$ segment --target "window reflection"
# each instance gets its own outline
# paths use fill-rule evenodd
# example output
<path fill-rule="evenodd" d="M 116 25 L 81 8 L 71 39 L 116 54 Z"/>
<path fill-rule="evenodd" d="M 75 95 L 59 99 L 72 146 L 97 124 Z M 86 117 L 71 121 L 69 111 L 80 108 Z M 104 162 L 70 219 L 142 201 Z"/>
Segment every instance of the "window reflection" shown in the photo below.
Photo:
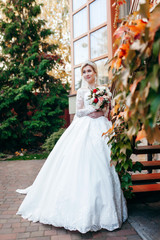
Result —
<path fill-rule="evenodd" d="M 129 14 L 130 8 L 130 1 L 126 1 L 126 4 L 120 5 L 120 8 L 119 19 L 125 18 L 124 17 Z"/>
<path fill-rule="evenodd" d="M 73 11 L 74 11 L 79 8 L 84 4 L 86 3 L 86 0 L 73 0 Z"/>
<path fill-rule="evenodd" d="M 106 63 L 108 59 L 109 58 L 104 58 L 106 59 L 99 60 L 95 62 L 97 64 L 98 72 L 98 84 L 100 84 L 100 85 L 109 83 L 108 72 L 108 68 L 106 64 Z"/>
<path fill-rule="evenodd" d="M 94 2 L 90 4 L 90 29 L 91 29 L 98 26 L 99 25 L 107 21 L 107 4 L 106 6 L 107 1 L 105 0 L 98 0 L 94 1 Z"/>
<path fill-rule="evenodd" d="M 88 58 L 88 38 L 87 36 L 82 38 L 81 39 L 74 42 L 74 64 L 76 65 L 81 63 L 87 60 Z"/>
<path fill-rule="evenodd" d="M 91 58 L 95 58 L 108 53 L 107 34 L 107 27 L 105 27 L 101 28 L 102 29 L 96 31 L 91 34 Z"/>
<path fill-rule="evenodd" d="M 87 28 L 88 24 L 87 26 L 87 8 L 84 8 L 84 9 L 80 11 L 73 16 L 74 34 L 74 38 L 75 38 L 86 32 L 87 32 L 88 29 Z"/>
<path fill-rule="evenodd" d="M 74 72 L 75 86 L 75 90 L 78 90 L 81 86 L 82 81 L 80 67 L 76 68 L 75 67 Z"/>

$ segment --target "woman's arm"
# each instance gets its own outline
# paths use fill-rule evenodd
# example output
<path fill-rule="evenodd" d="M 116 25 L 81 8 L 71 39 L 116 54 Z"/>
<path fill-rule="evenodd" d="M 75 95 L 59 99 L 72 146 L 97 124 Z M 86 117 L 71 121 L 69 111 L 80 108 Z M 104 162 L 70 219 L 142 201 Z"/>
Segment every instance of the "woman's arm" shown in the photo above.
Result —
<path fill-rule="evenodd" d="M 98 118 L 102 116 L 104 116 L 104 112 L 102 111 L 98 111 L 88 114 L 89 117 L 94 118 Z"/>
<path fill-rule="evenodd" d="M 95 110 L 93 106 L 91 106 L 91 105 L 86 108 L 84 108 L 84 93 L 83 89 L 78 89 L 77 93 L 76 102 L 76 114 L 78 117 L 89 116 L 89 114 L 93 113 L 94 111 L 95 113 Z"/>

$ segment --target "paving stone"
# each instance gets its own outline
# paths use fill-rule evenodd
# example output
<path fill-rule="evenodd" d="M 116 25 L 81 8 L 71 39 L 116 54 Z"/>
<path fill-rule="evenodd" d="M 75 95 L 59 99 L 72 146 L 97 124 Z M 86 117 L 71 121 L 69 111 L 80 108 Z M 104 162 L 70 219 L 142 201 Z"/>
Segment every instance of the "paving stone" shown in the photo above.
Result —
<path fill-rule="evenodd" d="M 72 240 L 70 235 L 69 234 L 67 235 L 60 235 L 58 236 L 58 240 Z"/>
<path fill-rule="evenodd" d="M 17 234 L 0 234 L 0 240 L 12 240 L 16 239 Z"/>
<path fill-rule="evenodd" d="M 19 222 L 20 223 L 15 223 L 9 224 L 13 227 L 11 228 L 17 228 L 21 227 L 21 223 Z"/>
<path fill-rule="evenodd" d="M 41 237 L 37 236 L 39 237 L 35 237 L 31 238 L 33 237 L 26 239 L 29 240 L 50 240 L 50 237 L 46 237 L 42 236 Z"/>
<path fill-rule="evenodd" d="M 74 232 L 70 233 L 71 239 L 73 240 L 77 240 L 82 239 L 81 234 L 77 231 L 78 232 Z"/>
<path fill-rule="evenodd" d="M 21 223 L 19 224 L 23 227 L 24 226 L 25 227 L 30 226 L 30 222 L 29 221 L 27 222 Z"/>
<path fill-rule="evenodd" d="M 3 225 L 3 228 L 11 228 L 12 224 L 10 223 L 1 224 Z"/>
<path fill-rule="evenodd" d="M 8 234 L 13 232 L 12 228 L 4 228 L 0 229 L 0 234 Z"/>
<path fill-rule="evenodd" d="M 67 234 L 67 230 L 66 230 L 63 228 L 57 228 L 57 234 L 59 235 L 63 235 Z"/>
<path fill-rule="evenodd" d="M 0 162 L 0 203 L 1 201 L 0 210 L 0 230 L 3 230 L 0 234 L 0 240 L 12 240 L 16 239 L 29 240 L 78 240 L 82 239 L 93 240 L 140 240 L 139 236 L 135 232 L 130 224 L 126 221 L 122 226 L 122 228 L 112 232 L 106 230 L 102 230 L 97 232 L 89 232 L 85 234 L 82 234 L 77 231 L 69 231 L 62 228 L 57 228 L 53 226 L 49 225 L 45 225 L 38 222 L 34 223 L 25 219 L 18 215 L 16 213 L 25 196 L 17 193 L 14 191 L 18 188 L 25 188 L 31 185 L 33 182 L 44 162 L 44 160 L 32 160 L 27 162 L 25 161 Z M 148 207 L 152 207 L 151 205 Z"/>
<path fill-rule="evenodd" d="M 17 239 L 28 239 L 30 236 L 30 232 L 24 232 L 22 233 L 18 233 L 17 235 Z"/>
<path fill-rule="evenodd" d="M 46 230 L 48 231 L 44 231 L 44 235 L 46 236 L 50 236 L 57 235 L 57 231 L 55 230 Z"/>
<path fill-rule="evenodd" d="M 91 232 L 89 232 L 85 234 L 82 234 L 82 239 L 88 239 L 93 238 L 93 233 Z"/>
<path fill-rule="evenodd" d="M 124 229 L 120 230 L 117 232 L 118 236 L 124 236 L 131 235 L 135 235 L 136 233 L 137 232 L 133 229 Z"/>
<path fill-rule="evenodd" d="M 110 231 L 112 232 L 105 230 L 101 230 L 102 236 L 107 237 L 112 237 L 117 236 L 116 231 L 117 230 L 113 231 Z"/>
<path fill-rule="evenodd" d="M 33 232 L 38 231 L 39 227 L 38 226 L 34 226 L 30 225 L 31 226 L 26 227 L 26 232 Z"/>
<path fill-rule="evenodd" d="M 52 235 L 51 240 L 59 240 L 59 237 L 57 236 L 53 236 Z"/>
<path fill-rule="evenodd" d="M 127 240 L 127 237 L 119 236 L 115 237 L 108 237 L 104 240 Z"/>
<path fill-rule="evenodd" d="M 142 238 L 136 235 L 131 235 L 133 236 L 127 236 L 127 240 L 142 240 Z"/>
<path fill-rule="evenodd" d="M 19 228 L 14 228 L 13 231 L 14 233 L 18 233 L 25 232 L 26 227 L 25 229 L 25 227 L 21 227 Z"/>
<path fill-rule="evenodd" d="M 36 232 L 31 232 L 30 237 L 39 237 L 44 235 L 44 231 L 34 231 Z"/>
<path fill-rule="evenodd" d="M 52 228 L 52 226 L 50 225 L 46 225 L 40 224 L 39 226 L 39 230 L 51 230 Z"/>
<path fill-rule="evenodd" d="M 15 223 L 22 222 L 20 221 L 22 220 L 18 219 L 11 218 L 6 221 L 9 223 Z"/>
<path fill-rule="evenodd" d="M 91 234 L 93 235 L 93 239 L 97 239 L 102 238 L 103 234 L 102 236 L 102 232 L 99 232 Z"/>

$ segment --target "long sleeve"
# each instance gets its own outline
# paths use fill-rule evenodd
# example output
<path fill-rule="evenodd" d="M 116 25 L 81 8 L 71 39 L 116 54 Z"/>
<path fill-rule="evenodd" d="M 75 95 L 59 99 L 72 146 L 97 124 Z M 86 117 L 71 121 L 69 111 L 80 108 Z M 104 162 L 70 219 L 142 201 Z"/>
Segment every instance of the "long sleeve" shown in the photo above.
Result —
<path fill-rule="evenodd" d="M 95 110 L 93 106 L 92 105 L 88 105 L 86 108 L 84 105 L 84 90 L 80 88 L 80 90 L 79 88 L 77 92 L 76 103 L 76 116 L 81 117 L 86 116 L 91 113 L 94 112 L 95 112 Z"/>

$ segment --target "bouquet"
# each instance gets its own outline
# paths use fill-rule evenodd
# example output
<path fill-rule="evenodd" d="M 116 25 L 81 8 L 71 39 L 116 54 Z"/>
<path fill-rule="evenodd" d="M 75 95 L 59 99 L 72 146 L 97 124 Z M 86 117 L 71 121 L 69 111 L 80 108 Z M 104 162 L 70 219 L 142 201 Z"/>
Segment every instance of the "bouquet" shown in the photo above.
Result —
<path fill-rule="evenodd" d="M 110 105 L 111 101 L 111 97 L 112 95 L 108 88 L 104 87 L 100 87 L 98 88 L 98 87 L 92 90 L 91 91 L 91 95 L 89 95 L 89 100 L 91 105 L 92 104 L 97 111 L 100 110 L 102 110 L 106 109 L 107 104 L 108 105 Z"/>

